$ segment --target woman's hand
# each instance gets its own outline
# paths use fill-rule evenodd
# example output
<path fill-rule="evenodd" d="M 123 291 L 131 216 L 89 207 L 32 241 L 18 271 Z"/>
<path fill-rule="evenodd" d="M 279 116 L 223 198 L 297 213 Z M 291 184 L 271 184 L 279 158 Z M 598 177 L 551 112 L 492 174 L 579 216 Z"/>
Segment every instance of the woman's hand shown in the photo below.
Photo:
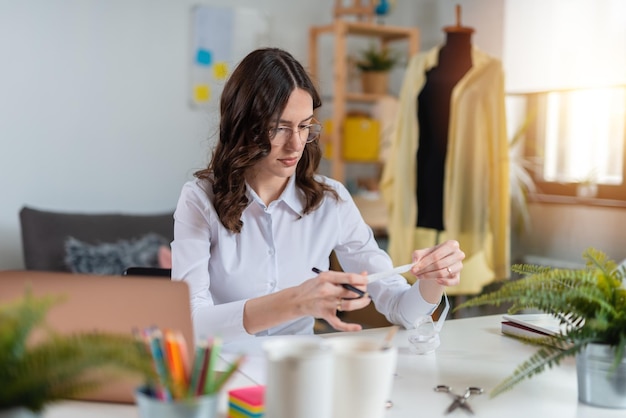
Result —
<path fill-rule="evenodd" d="M 337 317 L 337 311 L 351 311 L 361 309 L 368 305 L 371 300 L 369 296 L 359 297 L 356 293 L 341 286 L 343 284 L 349 284 L 363 291 L 367 292 L 367 275 L 332 271 L 321 272 L 318 276 L 304 282 L 295 288 L 296 292 L 294 300 L 300 315 L 307 315 L 323 319 L 336 330 L 343 331 L 357 331 L 361 329 L 361 325 L 346 323 Z"/>
<path fill-rule="evenodd" d="M 465 257 L 465 253 L 461 250 L 458 242 L 454 240 L 450 240 L 430 248 L 414 251 L 412 257 L 414 265 L 411 269 L 411 273 L 418 279 L 423 280 L 433 280 L 443 286 L 451 286 L 458 285 L 460 281 L 460 274 L 463 267 L 462 261 Z"/>

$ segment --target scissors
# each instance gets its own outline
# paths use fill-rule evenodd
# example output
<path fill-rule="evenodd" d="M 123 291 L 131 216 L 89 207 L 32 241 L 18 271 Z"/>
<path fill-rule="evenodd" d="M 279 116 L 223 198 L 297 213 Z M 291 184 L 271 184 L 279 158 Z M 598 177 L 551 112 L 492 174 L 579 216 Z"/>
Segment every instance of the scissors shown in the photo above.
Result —
<path fill-rule="evenodd" d="M 448 414 L 452 412 L 456 409 L 460 407 L 465 410 L 471 414 L 474 414 L 473 410 L 467 401 L 471 395 L 479 395 L 483 393 L 483 389 L 479 387 L 472 386 L 468 387 L 463 395 L 458 395 L 452 392 L 452 387 L 445 385 L 438 385 L 433 389 L 437 392 L 442 392 L 449 393 L 454 399 L 451 405 L 446 409 L 445 413 Z"/>

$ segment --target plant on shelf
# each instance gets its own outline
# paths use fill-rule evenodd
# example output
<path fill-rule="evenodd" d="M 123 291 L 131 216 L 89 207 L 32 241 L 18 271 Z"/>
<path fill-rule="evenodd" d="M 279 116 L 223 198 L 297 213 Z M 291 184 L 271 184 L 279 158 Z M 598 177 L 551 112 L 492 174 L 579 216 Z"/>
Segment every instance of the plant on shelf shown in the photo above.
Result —
<path fill-rule="evenodd" d="M 371 43 L 368 48 L 362 50 L 358 56 L 354 61 L 356 67 L 360 70 L 363 84 L 363 89 L 365 93 L 383 94 L 387 93 L 389 71 L 400 63 L 400 55 L 394 50 L 386 46 L 378 47 L 375 43 Z"/>
<path fill-rule="evenodd" d="M 361 51 L 355 63 L 357 67 L 360 70 L 364 72 L 373 71 L 389 71 L 399 64 L 400 58 L 397 52 L 388 47 L 378 47 L 375 43 L 371 43 L 368 48 Z"/>
<path fill-rule="evenodd" d="M 608 406 L 623 408 L 626 388 L 623 382 L 626 375 L 625 347 L 626 343 L 626 289 L 624 283 L 626 268 L 618 265 L 603 252 L 590 247 L 582 254 L 587 266 L 577 269 L 564 269 L 524 264 L 512 265 L 512 271 L 522 274 L 522 278 L 506 282 L 498 290 L 478 296 L 459 305 L 455 310 L 482 305 L 498 305 L 512 303 L 508 313 L 514 313 L 529 309 L 536 309 L 552 315 L 559 319 L 566 330 L 556 335 L 537 338 L 523 338 L 526 342 L 539 345 L 538 351 L 515 369 L 513 373 L 494 388 L 491 393 L 492 397 L 508 390 L 518 383 L 558 364 L 567 357 L 576 356 L 579 384 L 579 398 L 586 403 L 595 404 L 593 400 L 589 402 L 581 395 L 581 373 L 590 374 L 582 369 L 584 354 L 594 346 L 600 346 L 607 355 L 605 367 L 609 372 L 601 378 L 613 380 L 616 386 L 617 404 Z M 608 388 L 603 380 L 602 386 Z M 594 362 L 600 361 L 595 357 Z"/>
<path fill-rule="evenodd" d="M 61 335 L 45 325 L 45 318 L 49 310 L 63 299 L 59 296 L 34 297 L 28 290 L 25 296 L 13 302 L 0 305 L 0 413 L 25 409 L 38 414 L 50 403 L 78 396 L 93 391 L 119 373 L 140 375 L 147 381 L 153 381 L 155 377 L 151 361 L 142 343 L 131 335 L 97 332 L 67 334 Z M 96 368 L 99 373 L 92 373 Z"/>

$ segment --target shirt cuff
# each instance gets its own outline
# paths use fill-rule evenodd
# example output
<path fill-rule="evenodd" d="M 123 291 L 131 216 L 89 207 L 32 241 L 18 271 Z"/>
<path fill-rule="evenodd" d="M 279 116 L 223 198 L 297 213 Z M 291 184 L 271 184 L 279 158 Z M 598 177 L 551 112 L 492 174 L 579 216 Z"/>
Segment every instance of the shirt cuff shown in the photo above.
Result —
<path fill-rule="evenodd" d="M 431 303 L 425 300 L 422 295 L 419 288 L 419 280 L 418 280 L 400 296 L 397 307 L 397 319 L 400 325 L 407 329 L 413 329 L 415 321 L 418 317 L 426 315 L 432 315 L 440 303 Z"/>
<path fill-rule="evenodd" d="M 217 335 L 225 341 L 232 340 L 250 335 L 243 326 L 243 313 L 245 304 L 248 300 L 240 300 L 219 305 L 203 305 L 197 306 L 192 309 L 192 316 L 194 331 L 195 341 L 206 340 Z"/>

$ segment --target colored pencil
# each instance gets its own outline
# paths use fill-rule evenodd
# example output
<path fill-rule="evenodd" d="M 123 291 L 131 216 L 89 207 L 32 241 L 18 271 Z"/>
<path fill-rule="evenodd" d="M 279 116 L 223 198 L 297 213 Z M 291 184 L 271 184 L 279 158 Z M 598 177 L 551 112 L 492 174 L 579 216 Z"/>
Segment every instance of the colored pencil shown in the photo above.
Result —
<path fill-rule="evenodd" d="M 192 361 L 190 361 L 184 336 L 179 331 L 167 330 L 163 332 L 157 328 L 150 328 L 143 331 L 142 336 L 149 354 L 152 358 L 157 376 L 156 387 L 153 388 L 155 396 L 160 400 L 169 401 L 195 397 L 207 394 L 214 394 L 219 392 L 228 380 L 240 366 L 245 356 L 241 356 L 227 366 L 226 370 L 220 374 L 217 371 L 222 343 L 221 337 L 214 337 L 211 342 L 207 341 L 202 341 L 196 344 Z"/>
<path fill-rule="evenodd" d="M 162 335 L 159 330 L 155 330 L 150 333 L 150 348 L 159 380 L 159 388 L 157 388 L 157 393 L 162 400 L 168 401 L 172 398 L 167 388 L 167 385 L 170 377 L 165 363 L 162 344 Z"/>
<path fill-rule="evenodd" d="M 192 371 L 192 375 L 188 390 L 188 395 L 192 397 L 200 395 L 204 386 L 207 371 L 210 349 L 207 342 L 200 342 L 196 347 Z"/>
<path fill-rule="evenodd" d="M 208 368 L 207 373 L 206 380 L 203 392 L 205 394 L 214 393 L 215 382 L 216 378 L 216 368 L 220 353 L 221 347 L 222 342 L 220 337 L 216 335 L 213 339 L 210 355 Z"/>
<path fill-rule="evenodd" d="M 164 339 L 167 364 L 169 369 L 174 386 L 173 391 L 173 395 L 175 399 L 181 399 L 184 395 L 184 388 L 187 388 L 186 376 L 184 368 L 180 344 L 174 332 L 170 330 L 166 330 Z"/>
<path fill-rule="evenodd" d="M 214 385 L 212 393 L 216 393 L 220 391 L 224 385 L 230 378 L 237 369 L 238 369 L 245 358 L 245 355 L 240 355 L 234 362 L 230 364 L 226 371 L 221 374 L 217 379 Z"/>

